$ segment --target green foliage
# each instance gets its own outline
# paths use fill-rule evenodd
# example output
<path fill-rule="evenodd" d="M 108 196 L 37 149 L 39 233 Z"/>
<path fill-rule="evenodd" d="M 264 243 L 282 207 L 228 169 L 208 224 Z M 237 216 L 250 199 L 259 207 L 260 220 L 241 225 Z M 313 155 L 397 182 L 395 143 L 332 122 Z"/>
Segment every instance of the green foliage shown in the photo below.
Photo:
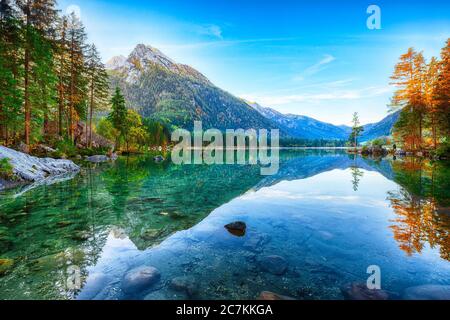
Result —
<path fill-rule="evenodd" d="M 440 144 L 435 153 L 435 155 L 439 158 L 441 158 L 450 159 L 450 141 L 445 141 L 444 143 Z"/>
<path fill-rule="evenodd" d="M 88 127 L 88 146 L 92 146 L 92 127 L 93 115 L 95 111 L 100 111 L 105 109 L 109 89 L 108 76 L 106 72 L 105 67 L 101 60 L 100 55 L 95 46 L 96 45 L 91 45 L 88 50 L 86 60 L 86 70 L 88 83 L 89 101 L 89 110 L 87 119 Z"/>
<path fill-rule="evenodd" d="M 108 117 L 108 119 L 111 123 L 113 127 L 117 130 L 118 134 L 116 138 L 116 145 L 120 146 L 120 139 L 126 135 L 127 131 L 127 109 L 125 105 L 125 100 L 121 92 L 119 87 L 116 87 L 115 93 L 111 100 L 111 108 L 112 110 Z"/>
<path fill-rule="evenodd" d="M 170 138 L 170 131 L 167 126 L 160 122 L 149 119 L 144 118 L 143 123 L 144 127 L 147 132 L 148 136 L 148 142 L 147 142 L 149 146 L 165 146 L 169 144 Z"/>
<path fill-rule="evenodd" d="M 390 141 L 386 138 L 378 138 L 371 141 L 370 140 L 370 145 L 374 147 L 380 147 L 384 146 L 389 145 Z"/>
<path fill-rule="evenodd" d="M 5 180 L 10 180 L 14 177 L 13 172 L 13 167 L 10 163 L 8 158 L 1 158 L 0 161 L 0 178 L 7 179 Z"/>
<path fill-rule="evenodd" d="M 96 127 L 96 132 L 100 135 L 106 138 L 111 141 L 115 141 L 119 135 L 118 131 L 114 127 L 110 120 L 107 118 L 101 118 L 99 122 Z"/>
<path fill-rule="evenodd" d="M 77 150 L 78 154 L 83 157 L 86 156 L 90 156 L 102 154 L 106 154 L 110 151 L 109 148 L 105 147 L 99 147 L 95 148 L 91 147 L 86 147 L 88 148 L 82 148 Z"/>
<path fill-rule="evenodd" d="M 141 117 L 135 110 L 128 109 L 125 123 L 126 127 L 125 140 L 127 148 L 127 151 L 129 151 L 130 144 L 136 145 L 138 149 L 145 145 L 148 140 L 148 134 L 143 126 Z"/>
<path fill-rule="evenodd" d="M 75 157 L 78 153 L 78 149 L 73 145 L 72 141 L 68 139 L 64 139 L 64 140 L 57 141 L 55 145 L 56 149 L 56 152 L 52 155 L 59 158 L 66 157 Z"/>
<path fill-rule="evenodd" d="M 311 139 L 289 138 L 281 138 L 279 142 L 281 147 L 313 147 L 317 148 L 324 147 L 342 147 L 346 146 L 346 141 L 342 140 L 338 140 L 316 139 Z"/>

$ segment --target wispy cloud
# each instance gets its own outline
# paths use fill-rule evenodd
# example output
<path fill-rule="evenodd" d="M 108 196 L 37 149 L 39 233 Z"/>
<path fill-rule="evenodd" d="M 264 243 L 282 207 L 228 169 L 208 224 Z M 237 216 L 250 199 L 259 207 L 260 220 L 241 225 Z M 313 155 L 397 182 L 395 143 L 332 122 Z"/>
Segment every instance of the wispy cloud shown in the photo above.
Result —
<path fill-rule="evenodd" d="M 265 106 L 269 106 L 273 107 L 295 103 L 318 103 L 326 101 L 349 100 L 358 100 L 376 97 L 391 92 L 393 87 L 385 86 L 383 87 L 368 87 L 360 89 L 346 90 L 336 90 L 324 92 L 298 94 L 276 95 L 265 95 L 245 94 L 241 95 L 241 98 L 251 101 L 257 102 Z"/>
<path fill-rule="evenodd" d="M 222 29 L 220 26 L 213 24 L 208 24 L 204 25 L 195 25 L 193 29 L 197 33 L 201 35 L 204 35 L 219 39 L 223 39 L 222 33 Z"/>
<path fill-rule="evenodd" d="M 237 45 L 241 45 L 256 43 L 270 43 L 288 41 L 294 40 L 297 38 L 266 38 L 244 39 L 230 39 L 226 40 L 222 38 L 210 41 L 206 41 L 183 43 L 159 43 L 154 46 L 159 48 L 164 49 L 164 48 L 173 50 L 174 49 L 202 49 L 208 47 L 220 47 Z"/>
<path fill-rule="evenodd" d="M 323 58 L 316 63 L 307 68 L 300 74 L 294 77 L 294 80 L 302 81 L 305 77 L 313 75 L 327 68 L 327 65 L 336 60 L 336 58 L 329 54 L 327 54 L 323 56 Z"/>

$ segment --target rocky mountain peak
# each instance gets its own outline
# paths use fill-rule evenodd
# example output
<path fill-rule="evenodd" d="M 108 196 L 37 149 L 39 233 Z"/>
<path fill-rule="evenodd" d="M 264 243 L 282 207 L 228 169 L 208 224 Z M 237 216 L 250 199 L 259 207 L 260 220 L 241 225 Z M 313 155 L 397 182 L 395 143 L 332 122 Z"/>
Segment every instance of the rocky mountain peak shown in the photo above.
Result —
<path fill-rule="evenodd" d="M 128 62 L 135 64 L 139 64 L 140 66 L 145 67 L 152 63 L 162 66 L 172 71 L 176 69 L 176 63 L 164 54 L 159 50 L 151 46 L 142 44 L 138 44 L 128 57 Z"/>
<path fill-rule="evenodd" d="M 156 66 L 161 67 L 166 70 L 177 74 L 178 75 L 188 76 L 197 81 L 206 84 L 210 84 L 209 80 L 206 77 L 196 70 L 189 66 L 177 63 L 171 59 L 159 50 L 149 45 L 138 44 L 127 58 L 120 56 L 114 57 L 107 62 L 106 66 L 108 70 L 117 71 L 125 76 L 126 81 L 129 83 L 133 83 L 137 82 L 142 74 L 148 69 Z"/>
<path fill-rule="evenodd" d="M 120 56 L 116 56 L 112 58 L 106 62 L 106 68 L 110 70 L 114 70 L 119 69 L 125 66 L 127 59 L 125 56 L 121 55 Z"/>

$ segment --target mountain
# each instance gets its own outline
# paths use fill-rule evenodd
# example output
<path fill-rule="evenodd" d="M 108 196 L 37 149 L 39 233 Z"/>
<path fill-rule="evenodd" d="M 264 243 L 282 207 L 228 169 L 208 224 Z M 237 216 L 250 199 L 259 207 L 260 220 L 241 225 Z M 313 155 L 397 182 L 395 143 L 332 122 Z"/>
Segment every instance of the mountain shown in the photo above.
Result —
<path fill-rule="evenodd" d="M 367 141 L 372 140 L 379 137 L 391 135 L 393 126 L 394 126 L 398 119 L 401 111 L 399 111 L 389 115 L 380 121 L 376 123 L 370 124 L 365 125 L 363 134 L 360 140 L 363 141 Z"/>
<path fill-rule="evenodd" d="M 276 128 L 275 124 L 250 106 L 242 100 L 217 87 L 198 71 L 189 66 L 177 63 L 155 48 L 140 43 L 131 53 L 128 57 L 116 57 L 107 62 L 107 66 L 110 76 L 112 87 L 119 86 L 122 90 L 127 101 L 128 107 L 137 110 L 143 117 L 147 117 L 170 124 L 175 127 L 192 128 L 194 120 L 202 120 L 204 128 L 214 128 L 223 129 L 241 128 L 245 129 L 252 128 Z"/>
<path fill-rule="evenodd" d="M 110 77 L 112 87 L 119 86 L 125 96 L 128 107 L 137 111 L 144 117 L 151 118 L 169 124 L 173 127 L 192 129 L 194 120 L 202 120 L 204 128 L 232 129 L 239 128 L 247 129 L 272 128 L 279 128 L 281 137 L 289 137 L 307 139 L 347 140 L 352 129 L 347 126 L 338 126 L 301 115 L 283 114 L 275 110 L 242 100 L 215 86 L 211 81 L 198 71 L 187 65 L 177 63 L 157 49 L 146 45 L 138 44 L 128 57 L 120 56 L 115 57 L 106 63 Z M 367 141 L 377 137 L 390 135 L 393 124 L 398 120 L 398 113 L 389 116 L 377 123 L 366 125 L 361 141 Z"/>
<path fill-rule="evenodd" d="M 351 132 L 351 127 L 343 125 L 338 126 L 320 121 L 309 117 L 299 115 L 287 114 L 283 114 L 271 108 L 265 107 L 253 102 L 246 102 L 262 115 L 278 124 L 280 128 L 291 137 L 305 139 L 326 139 L 347 140 Z M 390 136 L 393 126 L 398 119 L 399 114 L 398 112 L 389 115 L 379 122 L 371 124 L 364 125 L 364 131 L 360 139 L 362 142 L 371 140 L 383 136 Z"/>
<path fill-rule="evenodd" d="M 331 124 L 319 121 L 309 117 L 299 115 L 287 114 L 283 114 L 271 108 L 263 107 L 256 103 L 249 103 L 252 107 L 266 117 L 276 123 L 287 132 L 289 136 L 296 138 L 309 139 L 337 139 L 335 140 L 347 139 L 349 135 L 349 127 L 341 127 Z"/>

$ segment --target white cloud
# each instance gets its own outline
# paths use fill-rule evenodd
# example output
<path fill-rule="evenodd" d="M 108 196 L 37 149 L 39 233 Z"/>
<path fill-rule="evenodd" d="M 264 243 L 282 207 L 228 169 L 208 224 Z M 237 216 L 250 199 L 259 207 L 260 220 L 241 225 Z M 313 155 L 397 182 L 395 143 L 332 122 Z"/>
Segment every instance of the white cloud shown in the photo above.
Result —
<path fill-rule="evenodd" d="M 336 60 L 336 58 L 330 54 L 326 54 L 321 60 L 314 64 L 304 70 L 304 72 L 294 77 L 294 80 L 301 81 L 307 76 L 310 76 L 315 74 L 325 69 L 327 65 Z"/>
<path fill-rule="evenodd" d="M 212 24 L 208 24 L 204 25 L 195 25 L 194 27 L 194 31 L 199 34 L 202 35 L 210 36 L 214 38 L 220 39 L 224 38 L 222 36 L 222 30 L 220 26 Z"/>

